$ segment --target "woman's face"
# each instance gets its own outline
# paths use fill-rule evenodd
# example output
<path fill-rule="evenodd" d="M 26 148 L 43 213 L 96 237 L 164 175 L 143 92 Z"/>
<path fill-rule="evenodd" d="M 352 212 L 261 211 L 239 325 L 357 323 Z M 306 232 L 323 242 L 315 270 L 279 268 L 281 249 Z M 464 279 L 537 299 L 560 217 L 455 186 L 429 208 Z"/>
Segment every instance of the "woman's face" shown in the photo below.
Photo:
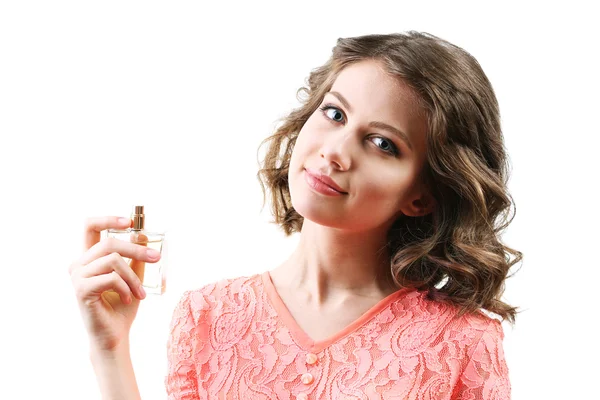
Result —
<path fill-rule="evenodd" d="M 291 158 L 288 179 L 293 208 L 305 218 L 318 224 L 350 231 L 365 231 L 384 226 L 388 227 L 402 214 L 413 216 L 426 214 L 434 204 L 423 192 L 416 178 L 425 162 L 427 119 L 414 100 L 413 92 L 399 80 L 388 75 L 380 62 L 370 60 L 359 62 L 346 67 L 340 73 L 318 109 L 309 118 L 299 133 Z M 305 169 L 328 176 L 343 190 L 344 194 L 328 195 L 319 190 Z"/>

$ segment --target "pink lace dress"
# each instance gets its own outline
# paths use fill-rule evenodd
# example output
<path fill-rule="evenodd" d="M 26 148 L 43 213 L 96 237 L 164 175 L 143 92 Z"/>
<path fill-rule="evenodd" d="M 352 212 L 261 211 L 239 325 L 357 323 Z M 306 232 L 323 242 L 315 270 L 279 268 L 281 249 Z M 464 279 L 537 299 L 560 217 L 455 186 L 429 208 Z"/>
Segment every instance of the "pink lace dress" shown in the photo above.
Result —
<path fill-rule="evenodd" d="M 505 400 L 510 398 L 510 383 L 502 346 L 504 336 L 500 322 L 481 313 L 465 315 L 457 319 L 454 307 L 426 299 L 425 292 L 404 288 L 386 297 L 346 328 L 327 340 L 315 342 L 300 329 L 277 293 L 268 272 L 254 276 L 223 280 L 183 294 L 173 313 L 167 347 L 168 369 L 165 384 L 169 400 L 214 399 L 308 399 L 483 400 Z"/>

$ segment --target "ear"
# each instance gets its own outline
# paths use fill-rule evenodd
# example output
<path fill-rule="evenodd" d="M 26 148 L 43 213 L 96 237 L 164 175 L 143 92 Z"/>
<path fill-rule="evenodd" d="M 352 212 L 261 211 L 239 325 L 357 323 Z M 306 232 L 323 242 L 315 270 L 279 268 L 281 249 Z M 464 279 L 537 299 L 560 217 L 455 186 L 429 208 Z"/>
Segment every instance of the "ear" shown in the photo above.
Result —
<path fill-rule="evenodd" d="M 430 213 L 435 209 L 436 203 L 435 199 L 427 192 L 423 192 L 421 196 L 411 201 L 407 206 L 402 209 L 402 214 L 413 217 L 421 217 L 426 215 Z"/>

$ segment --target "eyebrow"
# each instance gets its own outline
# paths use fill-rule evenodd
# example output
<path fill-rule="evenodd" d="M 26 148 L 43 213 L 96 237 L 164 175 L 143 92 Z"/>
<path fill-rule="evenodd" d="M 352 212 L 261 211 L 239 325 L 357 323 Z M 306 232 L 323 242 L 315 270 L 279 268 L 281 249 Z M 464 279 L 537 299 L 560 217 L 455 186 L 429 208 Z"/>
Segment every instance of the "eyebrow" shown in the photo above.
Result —
<path fill-rule="evenodd" d="M 406 134 L 400 130 L 388 124 L 381 122 L 377 121 L 373 121 L 369 123 L 369 127 L 371 127 L 385 130 L 397 136 L 404 141 L 411 151 L 413 150 L 412 146 Z M 333 95 L 334 95 L 342 104 L 350 112 L 352 112 L 352 108 L 348 102 L 339 92 L 333 91 L 326 92 Z"/>

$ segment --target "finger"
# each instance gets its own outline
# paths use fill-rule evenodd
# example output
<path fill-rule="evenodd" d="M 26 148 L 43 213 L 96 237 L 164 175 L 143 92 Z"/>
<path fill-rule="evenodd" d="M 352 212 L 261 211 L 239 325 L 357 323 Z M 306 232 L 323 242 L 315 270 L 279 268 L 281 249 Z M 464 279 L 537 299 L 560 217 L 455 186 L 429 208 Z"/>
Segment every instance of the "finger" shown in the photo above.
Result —
<path fill-rule="evenodd" d="M 77 270 L 81 265 L 77 262 L 79 261 L 74 261 L 69 265 L 68 270 L 69 274 L 72 276 L 75 270 Z"/>
<path fill-rule="evenodd" d="M 145 269 L 145 262 L 135 258 L 131 258 L 130 267 L 133 272 L 140 280 L 142 282 L 144 281 Z M 147 246 L 148 237 L 140 232 L 139 234 L 135 234 L 136 236 L 131 239 L 135 240 L 140 246 L 145 247 Z M 146 250 L 146 255 L 148 256 L 147 249 Z M 158 255 L 160 259 L 160 254 L 158 254 Z"/>
<path fill-rule="evenodd" d="M 78 261 L 78 265 L 86 265 L 99 258 L 115 252 L 119 253 L 121 256 L 147 262 L 157 262 L 160 258 L 160 253 L 152 249 L 149 249 L 145 246 L 113 238 L 107 238 L 92 246 L 89 250 L 84 253 Z"/>
<path fill-rule="evenodd" d="M 88 278 L 99 275 L 112 273 L 114 271 L 119 274 L 126 283 L 133 294 L 140 299 L 145 298 L 142 288 L 142 282 L 138 276 L 118 253 L 113 253 L 95 260 L 78 271 L 77 275 L 82 278 Z"/>
<path fill-rule="evenodd" d="M 76 286 L 76 296 L 80 302 L 87 304 L 98 300 L 102 293 L 111 289 L 118 293 L 121 300 L 124 304 L 129 304 L 132 294 L 127 284 L 116 271 L 111 272 L 111 273 L 99 275 L 85 279 L 79 279 Z"/>
<path fill-rule="evenodd" d="M 101 231 L 111 228 L 118 229 L 125 229 L 131 226 L 132 219 L 128 218 L 113 216 L 106 216 L 102 217 L 91 217 L 86 219 L 84 225 L 84 252 L 100 241 Z"/>

